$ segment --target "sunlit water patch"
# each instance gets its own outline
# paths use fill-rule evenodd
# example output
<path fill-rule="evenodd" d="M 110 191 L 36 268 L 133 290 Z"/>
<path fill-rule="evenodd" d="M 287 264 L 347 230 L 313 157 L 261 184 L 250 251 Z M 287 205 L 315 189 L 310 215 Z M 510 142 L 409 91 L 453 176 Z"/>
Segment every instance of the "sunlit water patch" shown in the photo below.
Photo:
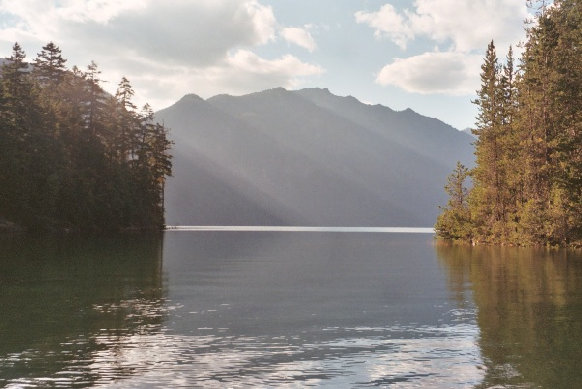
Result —
<path fill-rule="evenodd" d="M 90 342 L 82 338 L 69 342 L 71 350 L 92 344 L 93 351 L 83 359 L 71 359 L 49 377 L 21 377 L 6 381 L 7 387 L 36 387 L 51 386 L 60 387 L 83 386 L 147 387 L 302 387 L 306 386 L 329 387 L 362 387 L 387 385 L 398 387 L 463 387 L 475 385 L 483 378 L 483 372 L 476 342 L 477 330 L 474 325 L 462 324 L 438 328 L 393 326 L 382 328 L 324 328 L 320 330 L 273 337 L 268 335 L 254 337 L 231 333 L 230 329 L 199 328 L 188 334 L 178 334 L 158 328 L 143 328 L 133 332 L 103 330 L 94 334 Z M 23 353 L 10 358 L 32 364 L 51 356 Z"/>

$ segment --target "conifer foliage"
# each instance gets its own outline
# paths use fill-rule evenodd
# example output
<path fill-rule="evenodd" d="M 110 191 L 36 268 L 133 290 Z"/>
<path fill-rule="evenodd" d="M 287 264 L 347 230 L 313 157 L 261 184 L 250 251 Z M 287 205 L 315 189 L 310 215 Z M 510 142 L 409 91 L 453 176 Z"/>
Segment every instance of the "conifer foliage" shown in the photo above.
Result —
<path fill-rule="evenodd" d="M 100 87 L 99 70 L 93 61 L 84 72 L 75 67 L 68 71 L 59 48 L 50 41 L 42 50 L 31 64 L 26 63 L 24 52 L 17 42 L 13 47 L 12 55 L 1 68 L 0 87 L 0 217 L 17 223 L 29 229 L 95 231 L 134 229 L 158 229 L 164 224 L 163 203 L 164 183 L 172 168 L 170 151 L 171 145 L 164 126 L 154 122 L 152 112 L 148 105 L 139 113 L 132 101 L 133 89 L 125 76 L 121 81 L 116 96 L 109 95 Z"/>
<path fill-rule="evenodd" d="M 444 223 L 460 211 L 458 206 L 445 206 L 435 226 L 438 237 L 490 243 L 524 245 L 582 245 L 582 3 L 577 0 L 555 0 L 550 7 L 543 2 L 529 4 L 538 10 L 536 19 L 526 27 L 527 36 L 520 65 L 515 69 L 512 49 L 508 54 L 503 66 L 499 62 L 493 41 L 489 44 L 481 70 L 481 85 L 476 101 L 479 111 L 474 132 L 478 137 L 475 143 L 476 167 L 469 172 L 473 185 L 468 196 L 467 211 L 468 218 L 460 233 L 458 224 Z M 451 177 L 459 177 L 458 167 Z"/>

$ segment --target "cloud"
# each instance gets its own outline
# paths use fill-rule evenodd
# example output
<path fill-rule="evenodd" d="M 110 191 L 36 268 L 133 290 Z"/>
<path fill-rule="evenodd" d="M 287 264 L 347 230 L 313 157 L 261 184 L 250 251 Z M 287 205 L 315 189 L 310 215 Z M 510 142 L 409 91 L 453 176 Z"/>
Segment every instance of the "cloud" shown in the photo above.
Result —
<path fill-rule="evenodd" d="M 4 18 L 10 15 L 16 22 L 15 29 L 26 35 L 33 36 L 38 39 L 50 35 L 57 35 L 61 32 L 59 27 L 63 22 L 74 23 L 84 23 L 91 22 L 105 24 L 120 14 L 127 11 L 135 11 L 145 6 L 145 0 L 127 0 L 123 2 L 112 0 L 90 0 L 86 1 L 78 0 L 53 1 L 33 0 L 0 0 L 0 15 Z"/>
<path fill-rule="evenodd" d="M 247 72 L 261 75 L 270 74 L 292 74 L 291 69 L 295 69 L 293 73 L 300 75 L 304 75 L 321 74 L 322 69 L 318 66 L 307 64 L 290 55 L 286 55 L 280 59 L 272 60 L 266 60 L 247 50 L 239 50 L 233 55 L 229 56 L 228 63 L 235 68 L 243 70 Z"/>
<path fill-rule="evenodd" d="M 170 62 L 196 64 L 208 64 L 224 57 L 235 46 L 252 46 L 264 44 L 275 38 L 276 20 L 271 7 L 263 6 L 255 0 L 199 0 L 195 2 L 184 0 L 166 0 L 162 2 L 153 0 L 131 0 L 122 2 L 110 0 L 95 0 L 89 1 L 75 0 L 63 1 L 31 0 L 5 1 L 0 3 L 0 11 L 18 17 L 17 27 L 25 34 L 34 36 L 41 41 L 48 39 L 63 42 L 76 52 L 109 52 L 114 55 L 159 56 Z"/>
<path fill-rule="evenodd" d="M 386 37 L 390 39 L 400 47 L 400 48 L 405 49 L 408 41 L 414 38 L 414 32 L 403 16 L 397 12 L 393 6 L 389 4 L 385 4 L 376 12 L 369 12 L 359 11 L 355 13 L 355 18 L 357 23 L 364 23 L 375 29 L 375 35 L 377 38 Z"/>
<path fill-rule="evenodd" d="M 145 8 L 146 3 L 142 0 L 126 0 L 122 2 L 114 0 L 102 0 L 72 1 L 70 0 L 62 2 L 60 7 L 54 10 L 53 17 L 57 16 L 62 19 L 80 23 L 92 21 L 98 23 L 105 24 L 120 14 L 127 11 L 136 11 Z"/>
<path fill-rule="evenodd" d="M 229 55 L 224 65 L 214 69 L 214 76 L 218 83 L 215 87 L 222 89 L 228 87 L 234 93 L 242 93 L 280 86 L 288 88 L 293 88 L 298 85 L 302 77 L 319 75 L 324 72 L 323 68 L 302 61 L 291 55 L 285 55 L 279 58 L 270 60 L 262 58 L 250 51 L 241 49 Z"/>
<path fill-rule="evenodd" d="M 246 49 L 237 49 L 218 62 L 204 67 L 193 67 L 160 63 L 146 58 L 137 58 L 127 59 L 123 67 L 139 68 L 140 71 L 129 77 L 136 92 L 136 98 L 140 98 L 141 91 L 148 90 L 156 90 L 157 94 L 148 96 L 147 101 L 155 107 L 162 108 L 174 102 L 178 96 L 193 92 L 204 97 L 209 97 L 217 94 L 226 93 L 237 95 L 275 87 L 296 88 L 305 77 L 319 76 L 325 70 L 319 66 L 310 64 L 290 55 L 286 55 L 272 59 L 265 59 Z M 103 72 L 112 79 L 119 79 L 123 74 L 110 74 Z"/>
<path fill-rule="evenodd" d="M 297 45 L 306 49 L 310 52 L 313 52 L 317 47 L 316 43 L 310 32 L 303 28 L 291 27 L 281 29 L 281 35 L 285 40 L 289 42 Z"/>
<path fill-rule="evenodd" d="M 356 22 L 365 24 L 372 28 L 376 37 L 382 39 L 388 39 L 404 50 L 413 40 L 421 39 L 437 45 L 434 51 L 405 58 L 399 58 L 383 67 L 375 81 L 381 85 L 392 85 L 413 93 L 458 95 L 473 94 L 479 85 L 480 64 L 487 45 L 492 39 L 495 41 L 499 56 L 503 57 L 510 44 L 517 44 L 524 37 L 523 22 L 527 15 L 527 8 L 525 2 L 512 0 L 489 0 L 485 1 L 465 0 L 415 0 L 413 8 L 399 11 L 388 3 L 375 12 L 359 11 L 354 14 Z M 439 51 L 438 46 L 445 47 L 446 52 Z"/>
<path fill-rule="evenodd" d="M 0 41 L 4 41 L 8 48 L 16 40 L 27 50 L 30 46 L 37 48 L 51 40 L 60 46 L 70 65 L 77 64 L 80 68 L 94 59 L 103 72 L 103 78 L 112 81 L 104 86 L 109 90 L 114 90 L 116 82 L 125 74 L 133 84 L 138 104 L 149 100 L 156 109 L 174 101 L 186 93 L 196 93 L 207 96 L 211 93 L 239 93 L 252 92 L 265 85 L 269 87 L 293 85 L 304 77 L 320 74 L 324 71 L 319 66 L 307 63 L 289 55 L 268 59 L 252 53 L 255 48 L 275 41 L 279 32 L 285 33 L 285 39 L 309 49 L 315 48 L 315 42 L 306 30 L 281 27 L 278 23 L 271 6 L 264 5 L 258 0 L 123 0 L 0 0 Z"/>
<path fill-rule="evenodd" d="M 390 85 L 398 87 L 410 92 L 424 94 L 431 94 L 435 93 L 453 95 L 462 95 L 474 93 L 479 83 L 479 70 L 482 59 L 480 55 L 468 55 L 451 52 L 429 52 L 417 56 L 396 59 L 390 64 L 384 66 L 377 76 L 376 82 L 381 85 L 386 86 Z"/>
<path fill-rule="evenodd" d="M 356 22 L 366 24 L 373 28 L 377 37 L 386 37 L 402 48 L 406 47 L 407 43 L 418 37 L 425 37 L 440 43 L 449 43 L 451 51 L 469 52 L 476 50 L 484 50 L 488 42 L 493 39 L 500 45 L 507 46 L 512 43 L 516 43 L 523 35 L 522 21 L 527 17 L 527 8 L 525 2 L 512 0 L 489 0 L 485 1 L 465 0 L 416 0 L 413 10 L 396 11 L 392 5 L 386 4 L 377 11 L 373 12 L 360 11 L 355 13 Z"/>
<path fill-rule="evenodd" d="M 433 39 L 442 42 L 449 40 L 453 42 L 455 51 L 470 51 L 475 50 L 484 51 L 488 42 L 494 38 L 498 45 L 506 47 L 510 44 L 515 44 L 523 35 L 523 21 L 527 15 L 527 8 L 525 2 L 512 0 L 494 0 L 482 1 L 466 0 L 462 1 L 456 0 L 418 0 L 416 12 L 410 18 L 415 29 Z"/>

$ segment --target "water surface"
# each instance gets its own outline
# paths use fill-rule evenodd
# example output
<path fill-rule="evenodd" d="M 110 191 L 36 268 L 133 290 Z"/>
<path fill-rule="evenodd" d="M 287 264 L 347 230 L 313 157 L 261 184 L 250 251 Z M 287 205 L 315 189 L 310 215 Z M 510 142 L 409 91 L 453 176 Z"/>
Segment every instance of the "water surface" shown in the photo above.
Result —
<path fill-rule="evenodd" d="M 76 387 L 99 386 L 126 387 L 353 387 L 582 387 L 582 257 L 573 252 L 518 249 L 490 249 L 434 245 L 432 235 L 326 231 L 171 231 L 162 236 L 144 236 L 82 240 L 74 238 L 48 239 L 5 236 L 0 238 L 0 387 Z"/>

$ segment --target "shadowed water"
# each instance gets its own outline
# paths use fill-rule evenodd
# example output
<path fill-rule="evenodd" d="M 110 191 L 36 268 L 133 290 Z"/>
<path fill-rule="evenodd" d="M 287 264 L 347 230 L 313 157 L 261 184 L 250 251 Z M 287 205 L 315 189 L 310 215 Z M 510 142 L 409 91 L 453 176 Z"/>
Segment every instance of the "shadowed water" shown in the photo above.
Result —
<path fill-rule="evenodd" d="M 493 252 L 434 245 L 431 235 L 348 232 L 266 232 L 200 231 L 128 238 L 90 240 L 1 237 L 0 270 L 0 387 L 75 387 L 98 386 L 131 387 L 460 387 L 506 385 L 533 387 L 579 383 L 581 323 L 582 265 L 580 256 L 524 251 Z"/>

